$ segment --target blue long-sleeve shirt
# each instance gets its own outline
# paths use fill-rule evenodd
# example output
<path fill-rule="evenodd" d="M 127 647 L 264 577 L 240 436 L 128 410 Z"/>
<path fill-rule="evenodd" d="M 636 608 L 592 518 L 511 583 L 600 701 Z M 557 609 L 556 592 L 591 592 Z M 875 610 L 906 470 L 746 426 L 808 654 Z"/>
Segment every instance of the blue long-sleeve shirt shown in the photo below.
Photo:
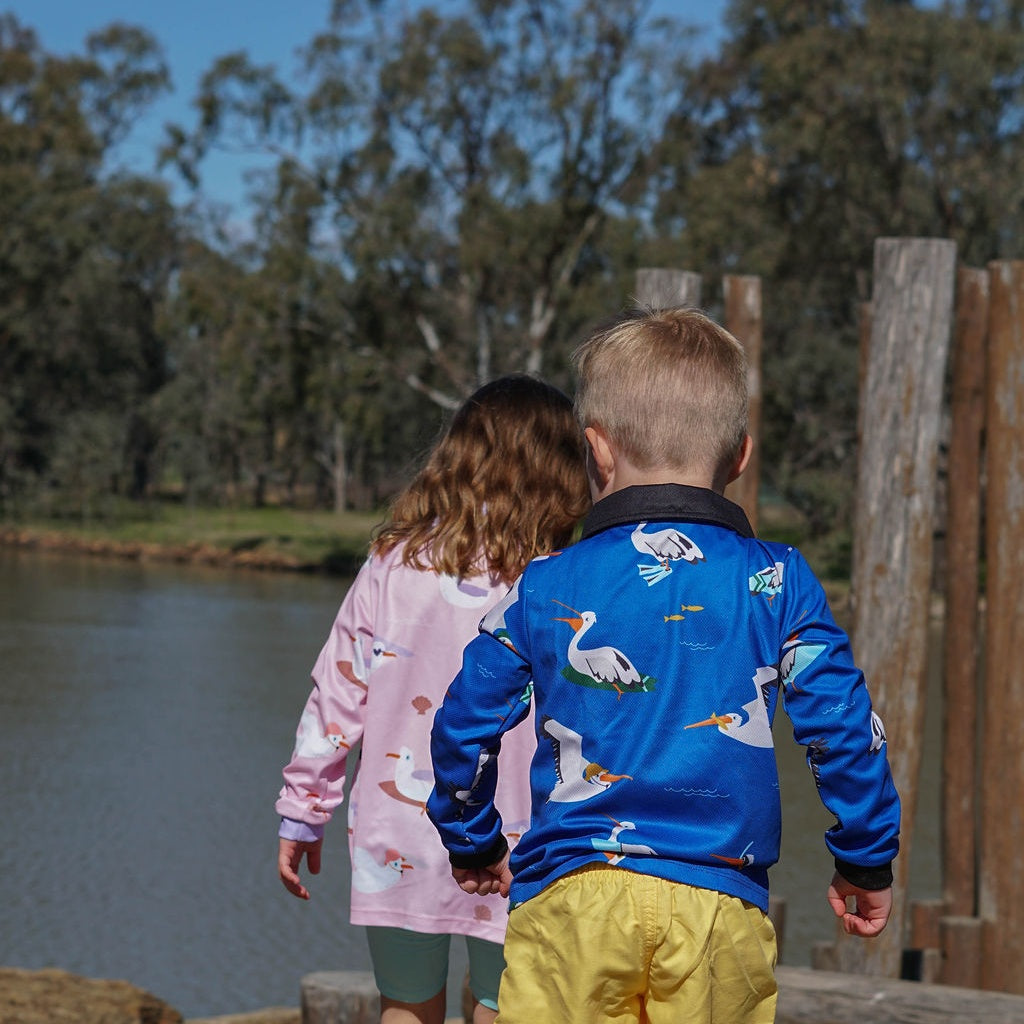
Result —
<path fill-rule="evenodd" d="M 866 888 L 884 888 L 898 847 L 900 808 L 886 759 L 884 734 L 844 632 L 835 624 L 821 586 L 798 550 L 755 539 L 742 510 L 713 491 L 671 484 L 626 488 L 595 504 L 578 545 L 533 561 L 464 652 L 463 665 L 435 718 L 431 748 L 436 784 L 426 808 L 456 866 L 492 864 L 505 849 L 493 796 L 502 735 L 520 721 L 533 700 L 538 745 L 530 771 L 532 824 L 513 852 L 512 904 L 526 901 L 562 875 L 590 862 L 605 863 L 731 894 L 767 909 L 769 867 L 779 858 L 780 799 L 771 728 L 780 694 L 798 742 L 805 746 L 820 796 L 837 821 L 824 837 L 843 875 Z"/>

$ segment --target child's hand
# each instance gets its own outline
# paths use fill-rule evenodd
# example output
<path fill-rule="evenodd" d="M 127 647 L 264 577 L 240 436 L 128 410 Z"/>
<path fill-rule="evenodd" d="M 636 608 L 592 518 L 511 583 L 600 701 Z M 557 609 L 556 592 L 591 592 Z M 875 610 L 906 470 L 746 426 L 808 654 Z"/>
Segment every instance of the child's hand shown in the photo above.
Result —
<path fill-rule="evenodd" d="M 876 936 L 884 929 L 891 913 L 893 897 L 891 887 L 880 890 L 866 890 L 854 886 L 837 872 L 834 876 L 828 890 L 828 899 L 836 916 L 842 919 L 843 928 L 847 934 L 868 937 Z M 847 904 L 847 897 L 853 897 L 855 901 L 855 911 L 848 911 Z"/>
<path fill-rule="evenodd" d="M 508 867 L 510 855 L 507 851 L 498 862 L 483 868 L 452 868 L 452 876 L 464 891 L 471 894 L 486 895 L 497 893 L 504 897 L 508 896 L 512 875 Z"/>
<path fill-rule="evenodd" d="M 298 898 L 309 900 L 311 895 L 301 882 L 298 873 L 303 857 L 307 858 L 307 865 L 311 875 L 320 873 L 322 840 L 307 842 L 279 838 L 278 868 L 280 878 L 286 889 Z"/>

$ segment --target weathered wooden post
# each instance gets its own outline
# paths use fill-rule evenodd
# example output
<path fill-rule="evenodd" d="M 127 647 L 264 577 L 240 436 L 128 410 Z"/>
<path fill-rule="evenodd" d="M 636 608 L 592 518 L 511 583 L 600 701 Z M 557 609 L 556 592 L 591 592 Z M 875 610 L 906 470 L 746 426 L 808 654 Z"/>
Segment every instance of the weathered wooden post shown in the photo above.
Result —
<path fill-rule="evenodd" d="M 950 445 L 949 449 L 944 632 L 942 863 L 944 913 L 957 918 L 971 918 L 976 912 L 976 823 L 978 763 L 976 736 L 979 689 L 979 616 L 978 612 L 981 512 L 981 467 L 985 413 L 985 370 L 990 278 L 985 270 L 960 267 L 957 277 L 957 300 L 952 362 Z M 964 964 L 956 969 L 963 985 Z"/>
<path fill-rule="evenodd" d="M 980 918 L 973 916 L 945 916 L 939 921 L 942 959 L 941 982 L 946 985 L 975 989 L 979 987 L 982 956 L 982 939 L 983 923 Z"/>
<path fill-rule="evenodd" d="M 871 347 L 872 315 L 872 304 L 868 302 L 860 302 L 858 308 L 858 394 L 863 395 L 866 391 L 867 372 Z M 864 402 L 859 400 L 857 410 L 857 450 L 861 451 L 864 423 Z"/>
<path fill-rule="evenodd" d="M 856 450 L 859 455 L 863 450 L 863 441 L 865 414 L 865 404 L 863 397 L 867 392 L 867 379 L 871 348 L 871 336 L 873 325 L 873 310 L 871 301 L 861 301 L 857 305 L 858 345 L 858 392 L 856 435 Z"/>
<path fill-rule="evenodd" d="M 886 238 L 875 241 L 871 327 L 858 466 L 852 586 L 854 643 L 857 660 L 864 670 L 888 734 L 888 754 L 903 807 L 903 852 L 894 864 L 896 905 L 889 928 L 870 943 L 839 934 L 835 956 L 840 970 L 897 977 L 900 969 L 907 874 L 915 808 L 926 685 L 926 647 L 930 592 L 937 451 L 943 383 L 951 327 L 955 269 L 955 243 L 949 240 Z"/>
<path fill-rule="evenodd" d="M 636 302 L 656 309 L 681 306 L 700 307 L 702 279 L 700 274 L 695 272 L 662 268 L 638 268 L 636 272 Z"/>
<path fill-rule="evenodd" d="M 744 473 L 727 488 L 726 496 L 743 507 L 753 528 L 757 531 L 760 470 L 760 428 L 762 401 L 762 356 L 763 326 L 761 277 L 749 275 L 725 275 L 723 279 L 724 303 L 724 327 L 743 344 L 747 356 L 749 403 L 749 429 L 753 442 L 753 449 L 750 461 Z"/>
<path fill-rule="evenodd" d="M 986 410 L 986 601 L 984 710 L 982 726 L 981 795 L 982 820 L 979 849 L 979 914 L 983 921 L 982 986 L 1007 992 L 1024 993 L 1024 877 L 1021 867 L 1024 845 L 1024 329 L 1024 261 L 998 261 L 990 264 L 989 352 Z"/>
<path fill-rule="evenodd" d="M 302 976 L 300 988 L 301 1016 L 303 1024 L 373 1024 L 380 1020 L 380 997 L 375 985 L 374 975 L 370 972 L 346 971 L 319 971 Z"/>

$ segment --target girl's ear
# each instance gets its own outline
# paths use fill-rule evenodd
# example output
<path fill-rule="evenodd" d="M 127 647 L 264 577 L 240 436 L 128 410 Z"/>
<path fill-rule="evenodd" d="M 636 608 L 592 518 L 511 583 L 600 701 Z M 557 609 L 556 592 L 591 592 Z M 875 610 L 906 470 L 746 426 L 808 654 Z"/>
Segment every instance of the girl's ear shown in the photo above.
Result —
<path fill-rule="evenodd" d="M 606 491 L 614 475 L 615 463 L 614 451 L 606 435 L 600 426 L 592 425 L 585 428 L 584 433 L 587 444 L 586 458 L 588 475 L 591 487 L 592 498 L 596 500 Z"/>

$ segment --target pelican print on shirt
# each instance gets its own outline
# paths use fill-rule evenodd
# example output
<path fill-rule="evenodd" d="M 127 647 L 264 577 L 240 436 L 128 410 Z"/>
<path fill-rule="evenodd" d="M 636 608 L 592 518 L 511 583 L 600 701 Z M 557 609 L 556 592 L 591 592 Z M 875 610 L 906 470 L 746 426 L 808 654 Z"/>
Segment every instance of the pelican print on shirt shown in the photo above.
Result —
<path fill-rule="evenodd" d="M 683 560 L 693 563 L 706 560 L 703 553 L 697 545 L 685 534 L 673 527 L 645 533 L 646 522 L 640 522 L 631 533 L 631 541 L 636 550 L 642 554 L 651 555 L 658 560 L 656 564 L 638 563 L 637 566 L 640 576 L 651 586 L 665 578 L 673 572 L 669 562 Z"/>
<path fill-rule="evenodd" d="M 573 627 L 575 634 L 568 645 L 567 654 L 569 665 L 562 670 L 562 674 L 572 682 L 594 688 L 614 690 L 620 698 L 625 693 L 649 692 L 656 683 L 655 679 L 640 672 L 623 652 L 612 646 L 597 646 L 581 649 L 580 644 L 583 637 L 597 622 L 596 612 L 588 611 L 580 612 L 557 600 L 553 601 L 574 613 L 572 617 L 554 617 L 556 621 L 566 622 Z"/>
<path fill-rule="evenodd" d="M 588 761 L 583 752 L 583 736 L 550 717 L 545 717 L 542 721 L 540 732 L 551 742 L 557 783 L 548 796 L 549 801 L 567 803 L 584 801 L 602 792 L 615 782 L 632 778 L 632 776 L 612 773 L 598 763 Z"/>

